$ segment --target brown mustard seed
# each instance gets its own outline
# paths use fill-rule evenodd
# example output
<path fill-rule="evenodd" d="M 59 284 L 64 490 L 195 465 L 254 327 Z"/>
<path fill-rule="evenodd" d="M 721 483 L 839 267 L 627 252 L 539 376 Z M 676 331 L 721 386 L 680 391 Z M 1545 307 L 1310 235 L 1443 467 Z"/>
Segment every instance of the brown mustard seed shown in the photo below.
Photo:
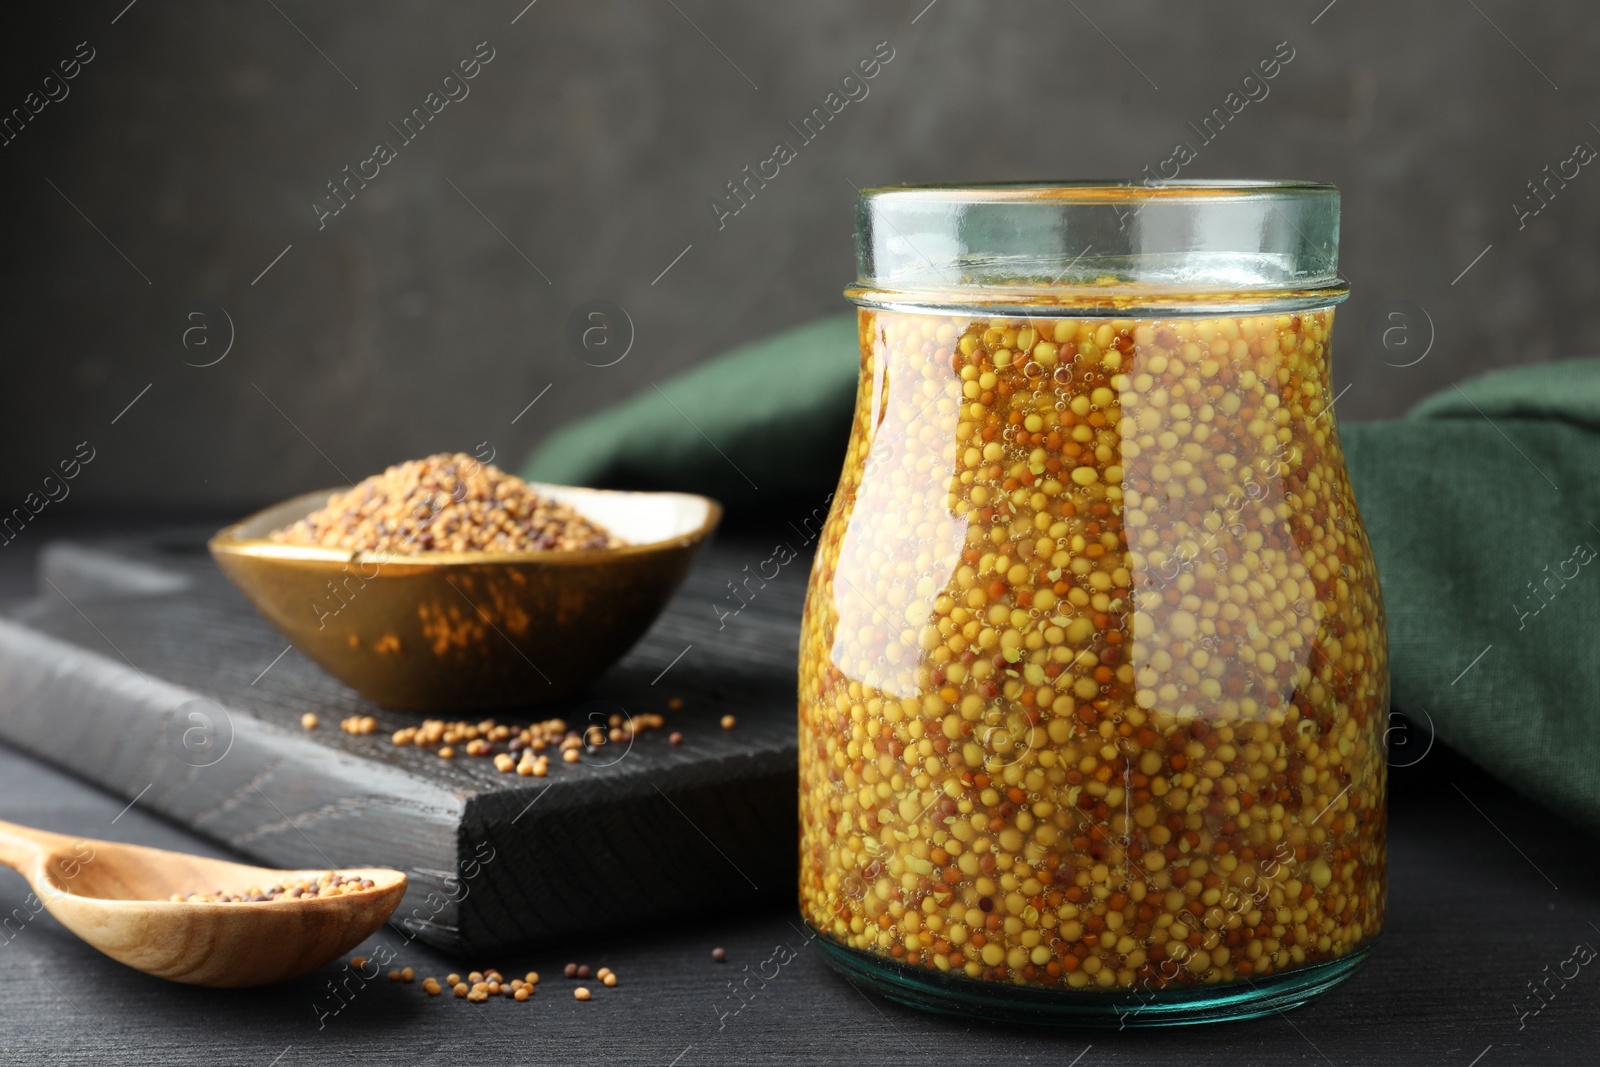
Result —
<path fill-rule="evenodd" d="M 575 963 L 570 963 L 564 966 L 563 972 L 565 976 L 570 979 L 578 976 L 578 965 Z"/>
<path fill-rule="evenodd" d="M 307 730 L 316 729 L 320 723 L 317 715 L 310 712 L 302 714 L 300 722 L 303 728 Z"/>
<path fill-rule="evenodd" d="M 682 745 L 683 740 L 683 733 L 675 731 L 669 735 L 669 743 L 674 746 Z"/>
<path fill-rule="evenodd" d="M 735 716 L 729 714 L 723 716 L 720 721 L 721 727 L 725 730 L 731 730 L 736 724 L 736 720 Z"/>
<path fill-rule="evenodd" d="M 579 965 L 576 972 L 576 978 L 587 980 L 591 975 L 591 969 L 586 965 Z"/>
<path fill-rule="evenodd" d="M 684 706 L 684 700 L 680 697 L 674 697 L 668 700 L 667 707 L 669 711 L 680 711 Z"/>
<path fill-rule="evenodd" d="M 333 494 L 322 508 L 293 524 L 268 535 L 276 542 L 318 545 L 354 551 L 408 555 L 439 551 L 489 551 L 506 552 L 617 548 L 626 542 L 586 519 L 569 506 L 537 494 L 525 481 L 462 453 L 442 453 L 392 466 L 343 492 Z"/>
<path fill-rule="evenodd" d="M 320 897 L 346 895 L 373 888 L 375 883 L 369 879 L 348 878 L 337 872 L 329 872 L 312 879 L 290 879 L 264 888 L 255 885 L 233 890 L 217 889 L 211 892 L 174 893 L 168 899 L 175 902 L 204 903 L 274 902 L 279 901 L 316 899 Z M 363 965 L 366 961 L 364 957 L 356 957 Z"/>
<path fill-rule="evenodd" d="M 727 958 L 727 954 L 725 949 L 721 947 L 717 947 L 712 950 L 712 960 L 719 963 L 726 962 Z"/>
<path fill-rule="evenodd" d="M 574 998 L 580 1001 L 587 1001 L 591 999 L 591 991 L 586 987 L 580 986 L 574 989 Z"/>

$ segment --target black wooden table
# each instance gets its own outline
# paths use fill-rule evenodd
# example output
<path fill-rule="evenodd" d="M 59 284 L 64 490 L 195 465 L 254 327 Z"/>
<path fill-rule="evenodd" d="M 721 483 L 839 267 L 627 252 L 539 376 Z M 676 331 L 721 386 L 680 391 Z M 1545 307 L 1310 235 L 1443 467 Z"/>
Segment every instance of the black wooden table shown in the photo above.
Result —
<path fill-rule="evenodd" d="M 1600 872 L 1594 842 L 1547 810 L 1528 803 L 1444 748 L 1415 740 L 1392 772 L 1390 915 L 1386 932 L 1368 965 L 1351 980 L 1302 1010 L 1254 1021 L 1174 1031 L 1053 1031 L 998 1026 L 919 1014 L 862 992 L 829 970 L 788 905 L 760 905 L 741 913 L 711 912 L 643 927 L 618 913 L 613 932 L 515 957 L 453 960 L 387 927 L 362 948 L 416 969 L 416 985 L 377 980 L 333 1000 L 327 987 L 334 969 L 265 990 L 197 990 L 148 978 L 99 956 L 30 905 L 22 879 L 0 870 L 0 911 L 18 914 L 0 927 L 0 1064 L 155 1063 L 292 1067 L 310 1063 L 434 1064 L 607 1063 L 675 1065 L 779 1063 L 1034 1063 L 1063 1065 L 1428 1064 L 1485 1067 L 1600 1063 L 1600 970 L 1568 964 L 1579 944 L 1600 947 Z M 0 817 L 61 832 L 223 856 L 223 851 L 106 792 L 0 748 Z M 496 998 L 482 1005 L 422 993 L 420 978 L 487 967 L 512 975 L 536 968 L 543 977 L 539 994 L 524 1004 Z M 621 979 L 614 989 L 591 980 L 592 1001 L 576 1002 L 560 969 L 568 960 L 611 967 Z M 26 545 L 0 563 L 0 596 L 26 592 Z M 727 963 L 711 960 L 717 946 L 726 948 Z"/>

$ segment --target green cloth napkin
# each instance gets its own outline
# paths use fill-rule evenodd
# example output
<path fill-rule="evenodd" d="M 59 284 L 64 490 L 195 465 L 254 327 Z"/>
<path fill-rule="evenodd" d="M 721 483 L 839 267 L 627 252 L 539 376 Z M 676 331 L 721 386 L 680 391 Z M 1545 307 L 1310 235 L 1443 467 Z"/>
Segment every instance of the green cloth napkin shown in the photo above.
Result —
<path fill-rule="evenodd" d="M 1356 495 L 1376 553 L 1388 616 L 1394 706 L 1487 770 L 1594 832 L 1600 828 L 1600 561 L 1600 359 L 1582 359 L 1498 372 L 1442 390 L 1401 420 L 1340 426 Z M 859 359 L 853 314 L 820 321 L 735 350 L 553 435 L 524 468 L 527 478 L 562 483 L 698 491 L 725 501 L 732 513 L 790 514 L 795 497 L 814 505 L 835 487 L 848 435 Z M 1423 732 L 1393 732 L 1390 762 L 1402 766 L 1423 756 Z"/>

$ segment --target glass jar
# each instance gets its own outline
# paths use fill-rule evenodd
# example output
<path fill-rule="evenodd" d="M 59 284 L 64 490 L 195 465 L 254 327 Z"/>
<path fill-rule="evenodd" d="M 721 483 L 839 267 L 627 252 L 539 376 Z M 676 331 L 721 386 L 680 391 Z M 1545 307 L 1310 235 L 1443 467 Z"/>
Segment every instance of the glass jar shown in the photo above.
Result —
<path fill-rule="evenodd" d="M 860 195 L 857 244 L 861 379 L 848 455 L 811 573 L 802 634 L 799 681 L 802 912 L 835 966 L 889 997 L 927 1009 L 1037 1022 L 1156 1025 L 1248 1017 L 1296 1005 L 1347 976 L 1368 954 L 1384 918 L 1387 668 L 1384 620 L 1373 556 L 1353 498 L 1333 418 L 1328 356 L 1335 307 L 1348 293 L 1337 273 L 1338 191 L 1314 183 L 888 187 Z"/>

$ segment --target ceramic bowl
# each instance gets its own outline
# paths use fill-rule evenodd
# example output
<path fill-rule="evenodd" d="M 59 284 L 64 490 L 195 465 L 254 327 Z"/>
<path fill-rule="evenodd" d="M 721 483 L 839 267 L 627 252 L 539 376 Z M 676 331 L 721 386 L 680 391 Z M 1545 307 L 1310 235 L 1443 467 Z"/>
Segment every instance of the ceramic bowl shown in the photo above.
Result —
<path fill-rule="evenodd" d="M 221 570 L 290 642 L 337 679 L 374 702 L 391 708 L 429 712 L 506 708 L 570 696 L 611 666 L 644 634 L 682 582 L 696 554 L 720 521 L 722 509 L 713 499 L 681 493 L 613 491 L 534 484 L 535 491 L 568 504 L 629 542 L 624 548 L 525 552 L 433 552 L 402 556 L 277 543 L 266 536 L 320 508 L 336 490 L 309 493 L 275 505 L 219 532 L 208 545 Z"/>

